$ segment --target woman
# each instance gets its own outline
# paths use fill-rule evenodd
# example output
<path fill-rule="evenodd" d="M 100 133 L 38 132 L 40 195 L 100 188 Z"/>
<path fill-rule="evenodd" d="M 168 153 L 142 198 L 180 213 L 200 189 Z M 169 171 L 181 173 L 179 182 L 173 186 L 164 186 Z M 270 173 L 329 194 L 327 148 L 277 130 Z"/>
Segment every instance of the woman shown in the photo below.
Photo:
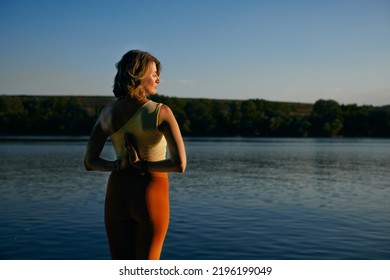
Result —
<path fill-rule="evenodd" d="M 173 114 L 169 107 L 147 99 L 147 95 L 155 95 L 160 79 L 161 64 L 156 58 L 147 52 L 132 50 L 124 55 L 116 65 L 117 71 L 114 82 L 113 91 L 117 99 L 103 109 L 94 127 L 89 140 L 84 161 L 87 170 L 106 171 L 111 172 L 108 182 L 105 203 L 105 225 L 112 259 L 159 259 L 168 227 L 170 214 L 168 172 L 184 172 L 186 165 L 186 153 L 179 127 Z M 113 162 L 100 157 L 107 138 L 111 138 L 117 159 Z M 169 158 L 166 157 L 167 147 L 169 151 Z"/>

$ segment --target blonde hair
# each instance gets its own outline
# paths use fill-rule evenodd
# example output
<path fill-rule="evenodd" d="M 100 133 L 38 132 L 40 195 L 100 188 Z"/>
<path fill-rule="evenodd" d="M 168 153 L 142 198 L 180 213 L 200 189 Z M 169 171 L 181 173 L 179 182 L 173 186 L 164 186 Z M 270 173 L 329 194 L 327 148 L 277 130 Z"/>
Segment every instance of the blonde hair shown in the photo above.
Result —
<path fill-rule="evenodd" d="M 149 70 L 151 62 L 155 62 L 157 69 L 157 73 L 159 76 L 161 69 L 161 64 L 156 57 L 147 52 L 142 51 L 138 50 L 132 50 L 127 52 L 117 64 L 116 62 L 117 73 L 114 80 L 113 91 L 116 98 L 128 96 L 132 98 L 141 99 L 146 95 L 143 85 L 146 76 Z"/>

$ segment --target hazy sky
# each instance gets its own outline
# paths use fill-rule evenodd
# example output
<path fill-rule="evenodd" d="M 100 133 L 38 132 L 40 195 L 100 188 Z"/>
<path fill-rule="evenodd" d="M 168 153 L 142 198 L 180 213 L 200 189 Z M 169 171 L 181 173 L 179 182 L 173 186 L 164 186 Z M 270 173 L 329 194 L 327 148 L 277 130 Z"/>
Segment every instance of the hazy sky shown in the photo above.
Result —
<path fill-rule="evenodd" d="M 167 96 L 216 98 L 221 99 L 243 99 L 256 98 L 275 101 L 307 102 L 312 103 L 319 99 L 332 99 L 344 104 L 364 104 L 379 105 L 390 104 L 390 0 L 247 0 L 135 1 L 129 0 L 111 1 L 1 0 L 0 5 L 0 94 L 25 95 L 112 95 L 112 83 L 115 73 L 115 64 L 129 49 L 141 49 L 153 53 L 162 62 L 163 68 L 159 93 Z"/>

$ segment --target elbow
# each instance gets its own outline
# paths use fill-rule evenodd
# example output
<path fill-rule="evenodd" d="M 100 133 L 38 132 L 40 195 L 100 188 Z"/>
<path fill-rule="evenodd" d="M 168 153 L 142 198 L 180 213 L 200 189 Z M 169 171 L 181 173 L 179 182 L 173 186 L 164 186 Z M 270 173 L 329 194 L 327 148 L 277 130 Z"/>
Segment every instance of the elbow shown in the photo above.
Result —
<path fill-rule="evenodd" d="M 180 162 L 179 166 L 178 164 L 178 170 L 176 170 L 180 173 L 184 173 L 186 169 L 186 161 L 182 161 L 184 162 Z"/>
<path fill-rule="evenodd" d="M 173 166 L 173 170 L 172 170 L 173 172 L 184 173 L 186 168 L 186 163 L 185 159 L 184 161 L 180 159 L 176 159 L 171 161 Z"/>
<path fill-rule="evenodd" d="M 90 171 L 92 171 L 91 165 L 89 160 L 86 158 L 84 160 L 84 166 L 85 170 Z"/>
<path fill-rule="evenodd" d="M 186 168 L 185 166 L 180 166 L 177 168 L 177 172 L 180 173 L 184 173 Z"/>
<path fill-rule="evenodd" d="M 172 166 L 171 164 L 172 168 L 171 171 L 180 173 L 184 173 L 186 169 L 187 161 L 186 156 L 177 155 L 173 155 L 170 159 Z"/>

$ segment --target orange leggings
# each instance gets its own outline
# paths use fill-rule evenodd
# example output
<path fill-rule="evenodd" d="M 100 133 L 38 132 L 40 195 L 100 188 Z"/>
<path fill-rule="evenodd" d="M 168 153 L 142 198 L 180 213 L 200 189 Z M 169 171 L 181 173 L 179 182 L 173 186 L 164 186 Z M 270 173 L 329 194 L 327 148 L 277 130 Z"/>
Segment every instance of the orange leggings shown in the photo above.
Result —
<path fill-rule="evenodd" d="M 113 172 L 110 176 L 108 182 L 105 203 L 105 225 L 112 259 L 159 259 L 168 228 L 170 215 L 169 192 L 169 184 L 167 174 L 161 173 L 148 173 L 142 176 L 133 172 L 128 172 L 125 171 L 118 173 Z"/>

